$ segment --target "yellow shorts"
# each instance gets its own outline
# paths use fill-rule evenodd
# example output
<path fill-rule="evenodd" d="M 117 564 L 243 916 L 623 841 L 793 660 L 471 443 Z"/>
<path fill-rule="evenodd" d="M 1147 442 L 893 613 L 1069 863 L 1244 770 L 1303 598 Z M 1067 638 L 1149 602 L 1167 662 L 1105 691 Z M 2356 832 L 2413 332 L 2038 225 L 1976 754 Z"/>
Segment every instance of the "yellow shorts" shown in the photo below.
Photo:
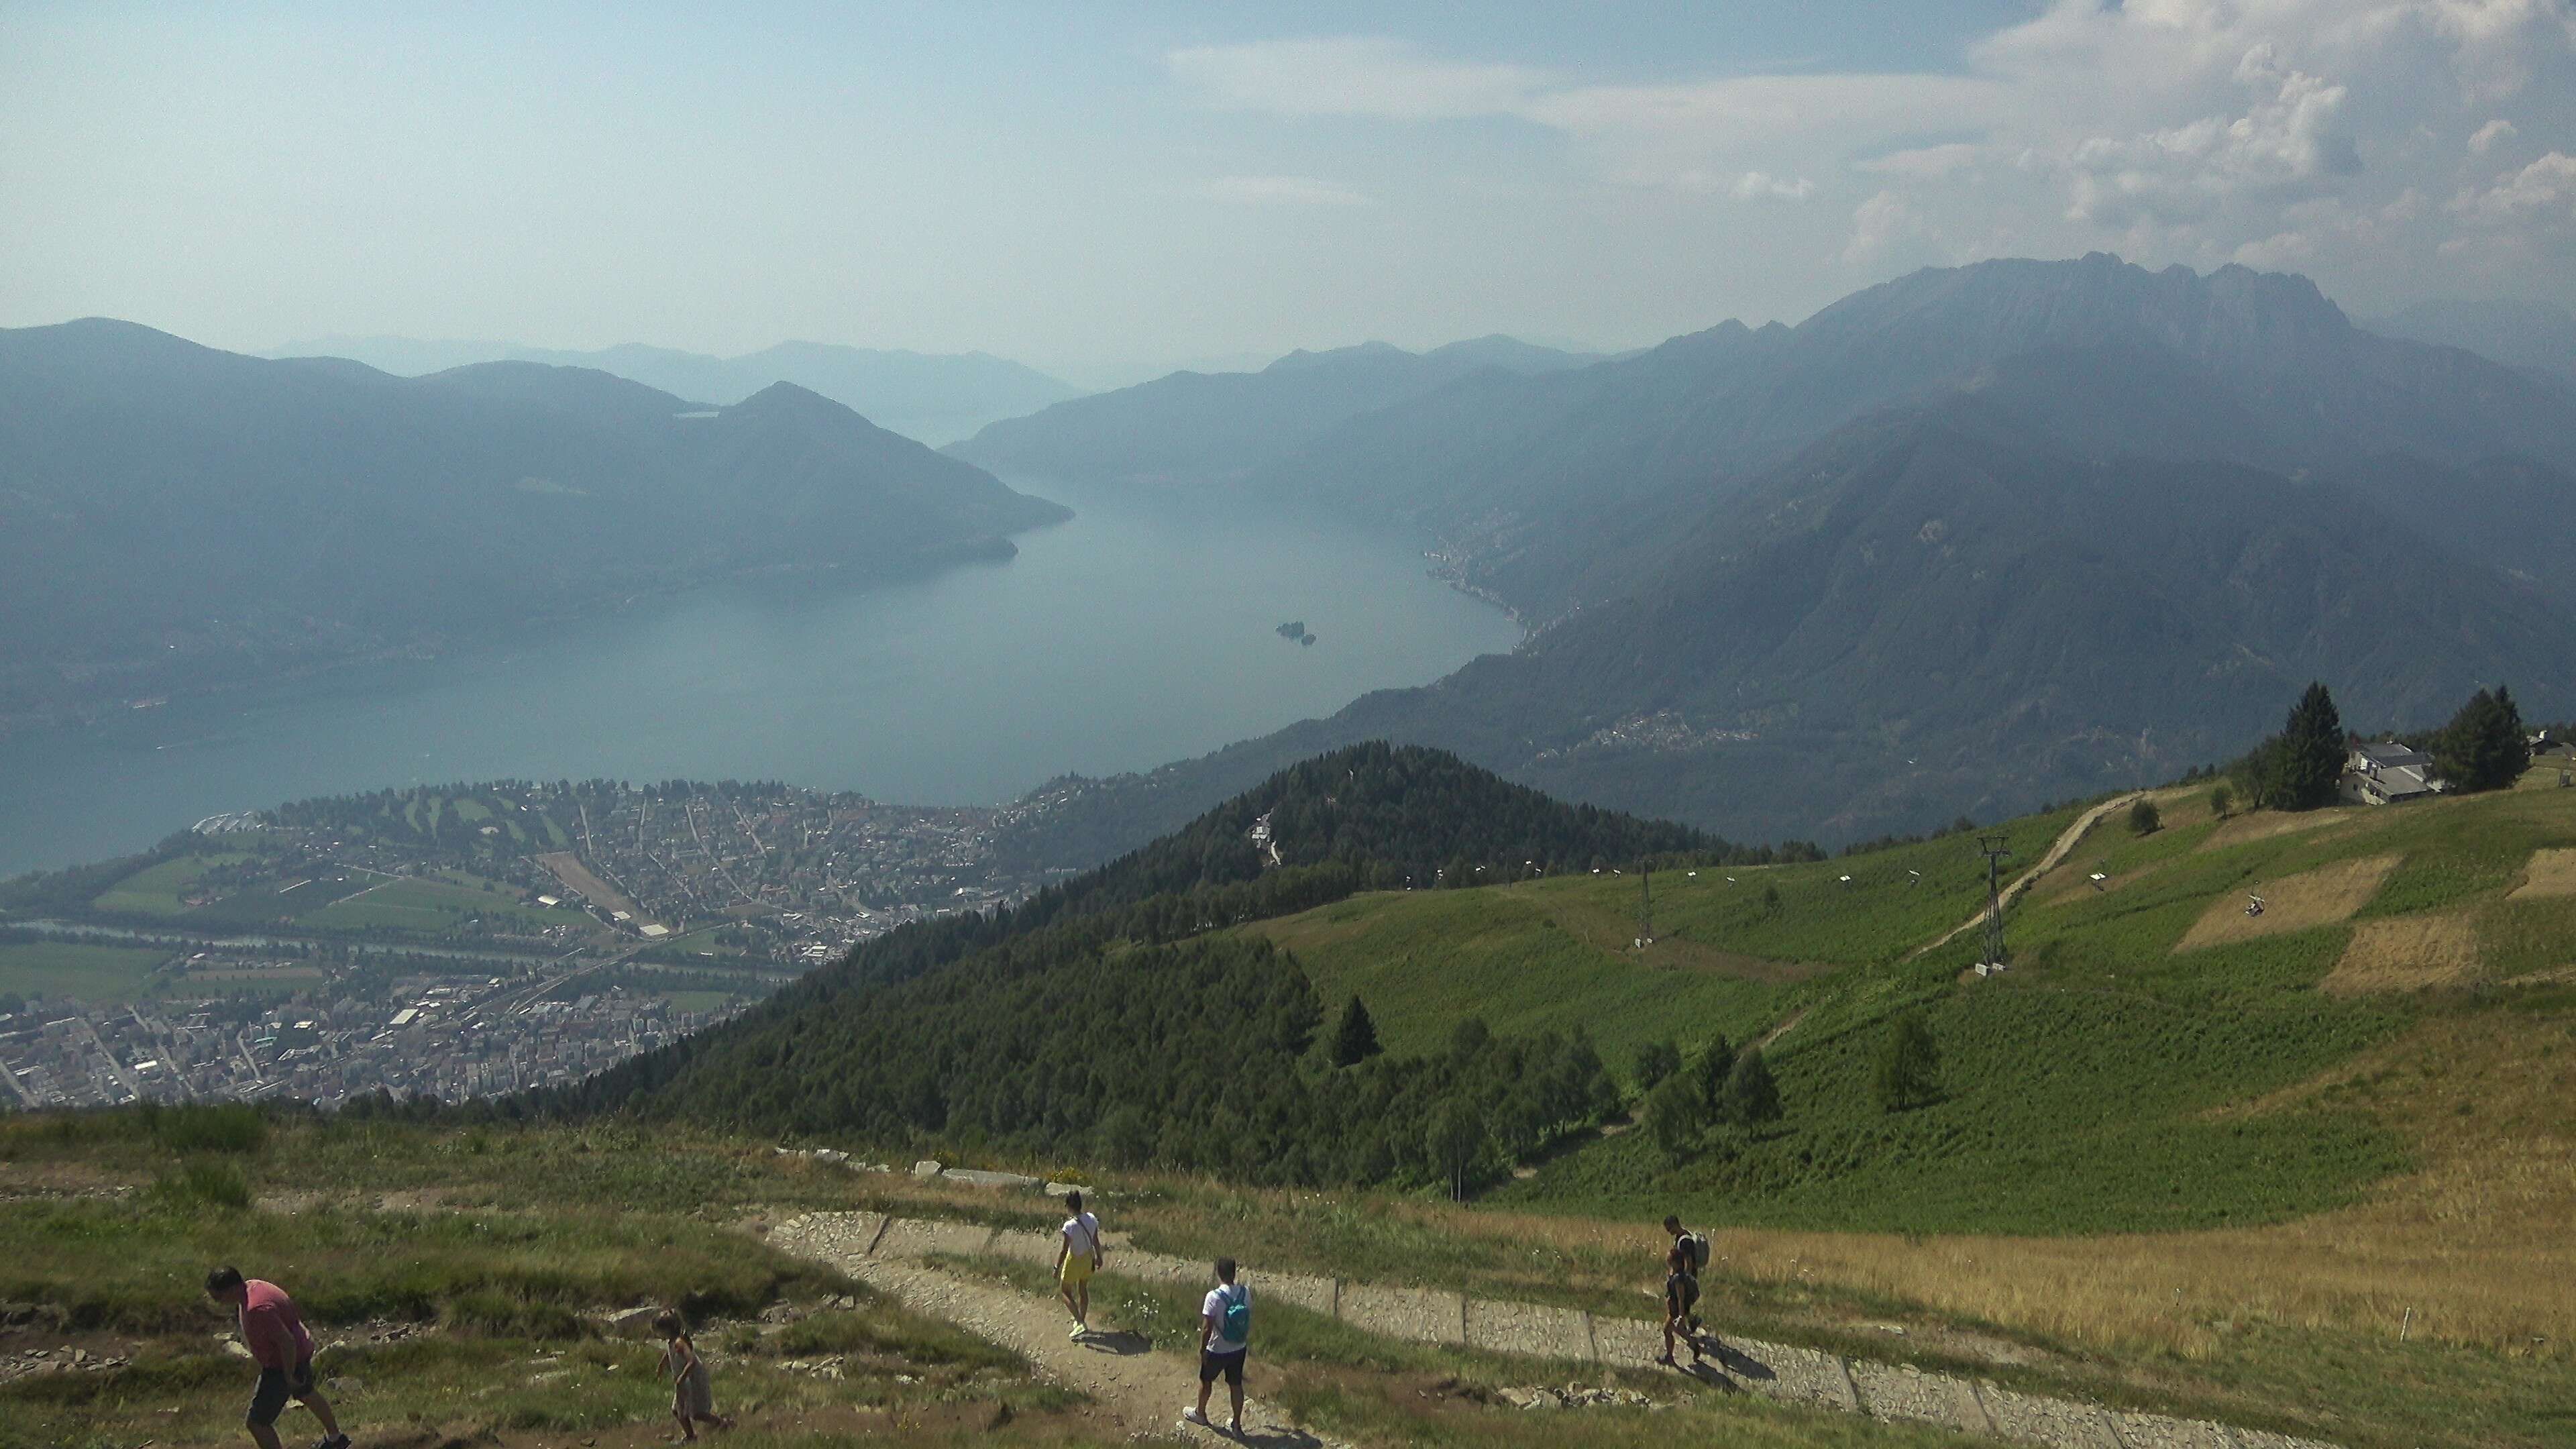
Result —
<path fill-rule="evenodd" d="M 1067 1254 L 1060 1273 L 1060 1283 L 1068 1288 L 1084 1285 L 1093 1276 L 1094 1266 L 1092 1258 L 1086 1254 Z"/>

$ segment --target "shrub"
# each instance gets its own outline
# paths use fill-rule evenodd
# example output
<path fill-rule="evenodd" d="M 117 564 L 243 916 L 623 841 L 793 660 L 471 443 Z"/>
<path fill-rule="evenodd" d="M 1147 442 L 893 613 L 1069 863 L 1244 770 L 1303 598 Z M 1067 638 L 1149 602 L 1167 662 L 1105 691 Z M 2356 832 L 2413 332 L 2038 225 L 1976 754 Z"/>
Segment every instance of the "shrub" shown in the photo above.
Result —
<path fill-rule="evenodd" d="M 2142 798 L 2134 802 L 2129 812 L 2129 826 L 2133 833 L 2140 836 L 2151 834 L 2160 828 L 2161 822 L 2160 811 L 2150 799 Z"/>
<path fill-rule="evenodd" d="M 1665 1080 L 1681 1070 L 1682 1058 L 1677 1044 L 1668 1039 L 1646 1043 L 1638 1049 L 1634 1070 L 1637 1087 L 1641 1093 L 1650 1093 Z"/>
<path fill-rule="evenodd" d="M 2226 819 L 2230 815 L 2234 801 L 2233 792 L 2227 784 L 2221 783 L 2212 788 L 2207 799 L 2213 814 L 2218 819 Z"/>
<path fill-rule="evenodd" d="M 1648 1096 L 1645 1112 L 1645 1126 L 1648 1136 L 1668 1161 L 1678 1164 L 1688 1157 L 1703 1125 L 1703 1112 L 1697 1089 L 1687 1076 L 1677 1073 L 1669 1076 Z"/>
<path fill-rule="evenodd" d="M 497 1337 L 558 1340 L 583 1338 L 593 1329 L 578 1311 L 562 1304 L 524 1297 L 499 1287 L 481 1287 L 462 1292 L 441 1306 L 440 1319 L 450 1327 Z"/>
<path fill-rule="evenodd" d="M 255 1153 L 265 1144 L 269 1127 L 257 1107 L 244 1103 L 182 1105 L 155 1109 L 146 1114 L 153 1137 L 161 1145 L 175 1152 Z"/>
<path fill-rule="evenodd" d="M 252 1189 L 247 1176 L 238 1164 L 223 1161 L 197 1159 L 157 1178 L 145 1192 L 152 1203 L 178 1213 L 189 1213 L 208 1208 L 238 1211 L 248 1209 L 252 1203 Z"/>
<path fill-rule="evenodd" d="M 1884 1111 L 1897 1112 L 1928 1104 L 1939 1097 L 1939 1051 L 1927 1023 L 1919 1013 L 1909 1012 L 1897 1018 L 1892 1024 L 1880 1056 L 1875 1081 L 1878 1102 Z"/>
<path fill-rule="evenodd" d="M 1780 1119 L 1782 1108 L 1776 1082 L 1759 1049 L 1749 1047 L 1733 1064 L 1724 1089 L 1724 1119 L 1739 1126 L 1752 1127 Z"/>

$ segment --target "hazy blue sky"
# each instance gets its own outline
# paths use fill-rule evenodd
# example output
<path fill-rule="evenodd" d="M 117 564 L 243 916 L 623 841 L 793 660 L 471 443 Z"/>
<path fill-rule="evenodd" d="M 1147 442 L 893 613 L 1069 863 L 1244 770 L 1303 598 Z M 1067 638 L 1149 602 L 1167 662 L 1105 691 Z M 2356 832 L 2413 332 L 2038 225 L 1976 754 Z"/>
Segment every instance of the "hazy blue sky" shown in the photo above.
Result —
<path fill-rule="evenodd" d="M 739 352 L 787 337 L 1005 354 L 1090 382 L 1191 359 L 1383 339 L 1416 346 L 1494 331 L 1613 347 L 1643 343 L 1730 317 L 1795 319 L 1848 290 L 1928 263 L 2112 249 L 2138 261 L 2301 269 L 2364 314 L 2429 295 L 2576 297 L 2576 21 L 2566 0 L 2199 0 L 1685 4 L 651 5 L 0 4 L 0 326 L 108 313 L 240 349 L 332 332 L 499 338 L 573 347 L 631 340 Z"/>

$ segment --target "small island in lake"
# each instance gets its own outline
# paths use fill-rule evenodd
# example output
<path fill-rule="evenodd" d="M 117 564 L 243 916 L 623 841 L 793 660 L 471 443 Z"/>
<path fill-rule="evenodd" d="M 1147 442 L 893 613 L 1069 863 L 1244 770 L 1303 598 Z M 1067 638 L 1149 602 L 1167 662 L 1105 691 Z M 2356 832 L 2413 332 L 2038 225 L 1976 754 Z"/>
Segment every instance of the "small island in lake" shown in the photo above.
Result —
<path fill-rule="evenodd" d="M 1312 646 L 1316 641 L 1315 636 L 1306 630 L 1306 626 L 1302 620 L 1282 622 L 1275 630 L 1282 638 L 1297 642 L 1304 646 Z"/>

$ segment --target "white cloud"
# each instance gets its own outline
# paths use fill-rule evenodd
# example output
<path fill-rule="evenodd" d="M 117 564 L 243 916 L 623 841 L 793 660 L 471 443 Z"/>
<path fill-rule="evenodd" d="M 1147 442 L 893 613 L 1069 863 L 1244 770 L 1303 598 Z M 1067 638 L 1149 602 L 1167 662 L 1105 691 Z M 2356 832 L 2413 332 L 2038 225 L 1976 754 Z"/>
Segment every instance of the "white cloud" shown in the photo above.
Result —
<path fill-rule="evenodd" d="M 1855 163 L 1854 169 L 1870 174 L 1895 177 L 1918 182 L 1939 181 L 1978 162 L 1984 149 L 1973 143 L 1948 143 L 1939 145 L 1902 150 Z"/>
<path fill-rule="evenodd" d="M 2073 175 L 2069 218 L 2113 226 L 2197 220 L 2240 192 L 2257 191 L 2281 195 L 2313 194 L 2362 169 L 2357 148 L 2339 124 L 2349 95 L 2348 88 L 2282 65 L 2268 44 L 2246 51 L 2235 68 L 2235 80 L 2262 93 L 2241 117 L 2204 116 L 2187 123 L 2126 138 L 2095 136 L 2076 144 L 2070 159 Z"/>
<path fill-rule="evenodd" d="M 2484 155 L 2499 141 L 2512 139 L 2519 131 L 2511 122 L 2499 118 L 2490 120 L 2470 137 L 2467 144 L 2473 154 Z"/>
<path fill-rule="evenodd" d="M 1387 39 L 1302 40 L 1173 52 L 1173 75 L 1225 103 L 1286 116 L 1367 115 L 1402 121 L 1478 116 L 1510 117 L 1564 137 L 1573 180 L 1526 173 L 1536 192 L 1562 197 L 1585 180 L 1713 202 L 1815 201 L 1727 223 L 1769 240 L 1781 258 L 1838 254 L 1853 266 L 2111 249 L 2152 264 L 2299 266 L 2331 284 L 2369 275 L 2383 291 L 2414 292 L 2445 239 L 2473 229 L 2493 251 L 2564 211 L 2554 162 L 2463 189 L 2457 169 L 2464 127 L 2469 156 L 2509 155 L 2516 136 L 2576 134 L 2576 0 L 2051 0 L 2032 17 L 1969 45 L 1960 71 L 1741 75 L 1612 85 L 1557 69 L 1448 59 Z"/>
<path fill-rule="evenodd" d="M 1427 59 L 1407 42 L 1383 37 L 1335 37 L 1193 47 L 1172 51 L 1165 60 L 1177 78 L 1226 105 L 1292 116 L 1352 115 L 1412 120 L 1474 117 L 1517 113 L 1545 81 L 1544 72 L 1520 65 Z"/>
<path fill-rule="evenodd" d="M 1231 204 L 1270 206 L 1353 206 L 1367 204 L 1368 198 L 1355 191 L 1314 177 L 1290 175 L 1244 175 L 1221 177 L 1209 183 L 1204 192 L 1210 199 Z"/>
<path fill-rule="evenodd" d="M 1738 179 L 1730 189 L 1730 196 L 1739 201 L 1790 200 L 1805 201 L 1815 193 L 1815 184 L 1807 178 L 1776 177 L 1761 171 L 1748 171 Z"/>
<path fill-rule="evenodd" d="M 1928 229 L 1922 217 L 1895 190 L 1881 190 L 1860 204 L 1853 214 L 1853 234 L 1840 255 L 1845 265 L 1866 266 L 1884 261 L 1900 242 L 1925 237 Z"/>
<path fill-rule="evenodd" d="M 2554 150 L 2516 172 L 2502 174 L 2490 188 L 2463 190 L 2450 205 L 2450 210 L 2482 225 L 2505 226 L 2535 220 L 2576 220 L 2576 158 Z"/>

